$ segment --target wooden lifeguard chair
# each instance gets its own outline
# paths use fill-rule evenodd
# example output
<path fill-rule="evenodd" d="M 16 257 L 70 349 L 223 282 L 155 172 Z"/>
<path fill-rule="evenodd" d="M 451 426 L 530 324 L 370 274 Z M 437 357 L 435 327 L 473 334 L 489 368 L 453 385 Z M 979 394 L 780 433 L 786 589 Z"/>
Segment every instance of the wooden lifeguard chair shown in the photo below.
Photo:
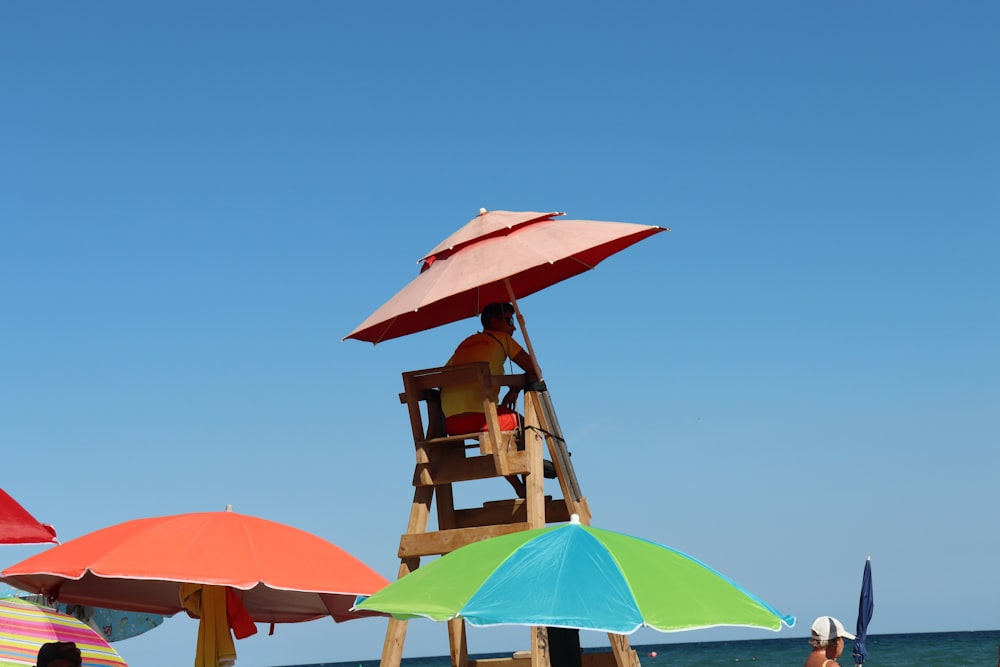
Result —
<path fill-rule="evenodd" d="M 404 390 L 398 397 L 408 408 L 417 460 L 413 477 L 414 494 L 406 533 L 401 536 L 398 553 L 401 560 L 399 579 L 418 568 L 422 557 L 448 554 L 457 548 L 480 540 L 569 520 L 574 513 L 587 525 L 592 514 L 581 491 L 555 413 L 543 383 L 526 384 L 526 375 L 492 376 L 486 362 L 406 372 L 402 374 Z M 545 627 L 531 627 L 531 650 L 515 653 L 509 658 L 469 660 L 464 619 L 448 621 L 449 651 L 452 667 L 550 667 L 549 644 Z M 474 384 L 479 387 L 487 424 L 486 432 L 446 435 L 439 391 L 444 387 Z M 486 501 L 479 507 L 457 508 L 453 491 L 454 484 L 500 477 L 508 478 L 514 487 L 523 480 L 523 487 L 515 498 Z M 501 431 L 493 395 L 495 386 L 524 388 L 524 431 Z M 610 634 L 611 652 L 582 654 L 583 667 L 639 667 L 639 659 L 624 635 Z M 399 667 L 408 623 L 390 618 L 381 659 L 381 667 Z M 544 495 L 543 446 L 548 448 L 562 495 L 561 500 Z M 436 528 L 429 527 L 433 504 L 436 511 Z"/>

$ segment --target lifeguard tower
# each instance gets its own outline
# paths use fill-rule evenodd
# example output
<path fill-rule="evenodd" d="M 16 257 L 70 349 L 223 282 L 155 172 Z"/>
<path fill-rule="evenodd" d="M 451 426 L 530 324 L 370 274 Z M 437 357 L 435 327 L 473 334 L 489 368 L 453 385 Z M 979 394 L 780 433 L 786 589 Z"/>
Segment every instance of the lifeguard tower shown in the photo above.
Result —
<path fill-rule="evenodd" d="M 591 514 L 576 477 L 564 439 L 544 383 L 527 384 L 526 375 L 492 376 L 486 362 L 405 372 L 400 402 L 406 405 L 411 424 L 416 460 L 412 482 L 414 491 L 406 533 L 400 537 L 398 555 L 401 560 L 398 576 L 402 577 L 418 568 L 422 557 L 442 555 L 479 540 L 569 520 L 576 513 L 583 524 L 589 524 Z M 531 627 L 530 650 L 514 653 L 508 658 L 469 660 L 464 619 L 455 619 L 448 623 L 449 651 L 452 667 L 549 667 L 551 654 L 545 627 Z M 443 387 L 474 384 L 479 387 L 488 429 L 482 432 L 447 435 L 439 395 Z M 488 500 L 475 507 L 456 507 L 454 489 L 456 484 L 493 478 L 510 479 L 512 498 Z M 501 431 L 493 395 L 494 386 L 523 388 L 524 431 Z M 639 659 L 624 635 L 609 634 L 611 652 L 582 654 L 582 667 L 639 667 Z M 390 618 L 381 659 L 381 667 L 399 667 L 408 623 Z M 562 498 L 546 497 L 542 457 L 546 447 L 552 459 Z M 436 527 L 431 526 L 432 507 L 436 517 Z"/>

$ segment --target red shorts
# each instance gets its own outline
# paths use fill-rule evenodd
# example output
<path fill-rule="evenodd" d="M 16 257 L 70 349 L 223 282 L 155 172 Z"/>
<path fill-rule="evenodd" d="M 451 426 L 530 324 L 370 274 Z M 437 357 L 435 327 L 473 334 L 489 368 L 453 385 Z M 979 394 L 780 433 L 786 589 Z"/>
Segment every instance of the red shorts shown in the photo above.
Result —
<path fill-rule="evenodd" d="M 481 413 L 463 413 L 445 418 L 445 429 L 451 435 L 477 432 L 487 430 L 485 415 Z M 501 431 L 509 431 L 519 429 L 521 421 L 521 417 L 517 412 L 498 405 L 497 410 L 499 423 Z"/>

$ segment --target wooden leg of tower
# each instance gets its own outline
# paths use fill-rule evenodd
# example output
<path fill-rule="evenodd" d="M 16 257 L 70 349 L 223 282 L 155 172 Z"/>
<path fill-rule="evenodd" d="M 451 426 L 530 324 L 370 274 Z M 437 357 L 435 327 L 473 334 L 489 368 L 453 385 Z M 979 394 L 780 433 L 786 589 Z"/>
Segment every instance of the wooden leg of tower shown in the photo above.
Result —
<path fill-rule="evenodd" d="M 547 633 L 545 627 L 537 626 L 531 628 L 531 663 L 532 667 L 551 667 L 549 647 Z"/>
<path fill-rule="evenodd" d="M 465 628 L 465 623 L 463 619 L 453 619 L 448 622 L 449 646 L 449 651 L 452 667 L 468 667 L 468 649 Z"/>
<path fill-rule="evenodd" d="M 388 623 L 386 636 L 381 657 L 380 667 L 398 667 L 401 663 L 403 647 L 407 628 L 407 622 L 391 618 Z"/>
<path fill-rule="evenodd" d="M 389 618 L 380 664 L 380 667 L 399 667 L 401 663 L 403 647 L 407 630 L 407 621 Z M 419 567 L 420 561 L 419 557 L 402 558 L 397 578 L 401 578 Z"/>
<path fill-rule="evenodd" d="M 381 667 L 397 667 L 401 664 L 402 654 L 407 628 L 407 622 L 390 618 L 387 627 L 386 636 L 380 663 Z M 434 487 L 416 486 L 415 490 L 406 534 L 425 533 L 429 519 L 431 503 L 434 495 Z M 420 567 L 420 557 L 402 557 L 397 579 L 401 578 Z"/>
<path fill-rule="evenodd" d="M 630 647 L 627 637 L 621 634 L 609 633 L 608 635 L 611 649 L 616 661 L 617 667 L 640 667 L 640 663 L 636 651 Z"/>
<path fill-rule="evenodd" d="M 407 530 L 407 534 L 418 534 L 426 532 L 430 515 L 430 509 L 434 494 L 434 487 L 426 486 L 415 488 Z M 413 570 L 406 567 L 407 559 L 404 559 L 400 569 L 399 578 Z M 419 558 L 416 558 L 412 569 L 419 567 Z"/>
<path fill-rule="evenodd" d="M 527 522 L 531 528 L 540 528 L 546 526 L 545 505 L 545 495 L 543 467 L 543 438 L 536 429 L 526 429 L 524 434 L 525 448 L 529 463 L 529 473 L 526 477 L 526 485 L 525 494 L 527 510 Z M 537 423 L 533 402 L 525 401 L 525 424 L 531 424 Z"/>

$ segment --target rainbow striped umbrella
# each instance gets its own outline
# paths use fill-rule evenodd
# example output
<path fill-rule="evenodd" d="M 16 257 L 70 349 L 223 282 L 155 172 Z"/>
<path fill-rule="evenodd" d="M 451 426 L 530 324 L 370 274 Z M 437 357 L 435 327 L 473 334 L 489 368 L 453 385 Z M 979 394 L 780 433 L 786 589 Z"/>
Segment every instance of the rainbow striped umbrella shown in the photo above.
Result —
<path fill-rule="evenodd" d="M 98 607 L 61 603 L 53 605 L 57 611 L 73 616 L 102 633 L 107 641 L 112 643 L 142 634 L 162 624 L 165 619 L 162 615 L 138 612 L 130 612 Z M 41 603 L 45 601 L 45 595 L 35 594 L 0 583 L 0 599 L 15 598 L 32 602 Z"/>
<path fill-rule="evenodd" d="M 83 667 L 127 667 L 126 663 L 99 633 L 89 626 L 73 617 L 28 601 L 8 598 L 0 600 L 0 667 L 22 667 L 35 665 L 38 652 L 43 644 L 57 641 L 74 642 L 81 652 Z"/>

